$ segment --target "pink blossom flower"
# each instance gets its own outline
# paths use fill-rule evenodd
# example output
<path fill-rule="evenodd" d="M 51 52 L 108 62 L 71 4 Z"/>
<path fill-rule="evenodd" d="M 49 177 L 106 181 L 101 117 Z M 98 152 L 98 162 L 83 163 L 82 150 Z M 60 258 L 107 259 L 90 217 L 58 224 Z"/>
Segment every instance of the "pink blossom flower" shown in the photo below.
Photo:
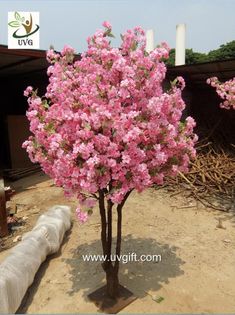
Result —
<path fill-rule="evenodd" d="M 30 86 L 28 86 L 24 92 L 24 96 L 28 97 L 32 92 L 33 90 L 34 89 Z"/>
<path fill-rule="evenodd" d="M 223 83 L 220 82 L 217 77 L 210 77 L 212 78 L 208 78 L 206 82 L 216 89 L 217 94 L 223 99 L 223 102 L 219 104 L 221 108 L 230 109 L 230 108 L 235 109 L 235 78 L 234 78 Z"/>
<path fill-rule="evenodd" d="M 64 56 L 72 54 L 72 56 L 75 52 L 75 51 L 71 46 L 67 45 L 65 45 L 61 53 L 62 56 Z"/>
<path fill-rule="evenodd" d="M 108 21 L 104 21 L 102 25 L 106 28 L 110 29 L 112 27 L 110 23 Z"/>
<path fill-rule="evenodd" d="M 80 211 L 82 210 L 78 207 L 76 210 L 76 214 L 77 218 L 80 222 L 80 223 L 84 223 L 88 220 L 88 216 L 87 212 Z"/>

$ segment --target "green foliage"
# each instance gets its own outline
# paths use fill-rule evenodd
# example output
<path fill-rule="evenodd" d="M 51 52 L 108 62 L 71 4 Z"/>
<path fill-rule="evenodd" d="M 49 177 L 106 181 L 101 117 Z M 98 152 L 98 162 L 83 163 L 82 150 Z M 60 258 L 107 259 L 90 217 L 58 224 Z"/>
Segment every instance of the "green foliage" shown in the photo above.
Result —
<path fill-rule="evenodd" d="M 195 52 L 194 53 L 193 49 L 186 49 L 186 56 L 185 60 L 187 65 L 192 64 L 194 64 L 209 61 L 207 55 L 203 53 Z M 169 54 L 169 58 L 166 62 L 166 64 L 170 66 L 174 66 L 175 64 L 175 49 L 171 49 Z"/>
<path fill-rule="evenodd" d="M 169 58 L 165 61 L 168 66 L 174 66 L 175 64 L 175 50 L 174 48 L 170 50 L 169 54 Z"/>
<path fill-rule="evenodd" d="M 209 61 L 220 60 L 230 59 L 235 58 L 235 40 L 224 45 L 220 45 L 219 49 L 210 51 L 208 54 Z"/>
<path fill-rule="evenodd" d="M 203 53 L 195 52 L 194 53 L 192 49 L 186 49 L 186 64 L 194 64 L 208 61 L 207 55 Z"/>
<path fill-rule="evenodd" d="M 235 58 L 235 40 L 225 44 L 221 45 L 218 49 L 214 50 L 211 50 L 208 54 L 196 52 L 193 51 L 193 49 L 186 49 L 186 65 L 193 64 L 201 63 L 211 61 L 223 60 Z M 171 49 L 169 55 L 169 59 L 165 61 L 168 66 L 174 66 L 175 64 L 175 49 Z"/>

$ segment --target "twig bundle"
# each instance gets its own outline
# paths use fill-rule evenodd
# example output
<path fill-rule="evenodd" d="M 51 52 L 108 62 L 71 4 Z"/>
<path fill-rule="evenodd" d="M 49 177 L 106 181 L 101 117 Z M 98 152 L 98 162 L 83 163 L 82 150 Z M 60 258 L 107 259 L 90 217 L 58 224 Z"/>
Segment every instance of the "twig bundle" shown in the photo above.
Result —
<path fill-rule="evenodd" d="M 204 206 L 219 210 L 228 211 L 232 207 L 235 200 L 235 154 L 231 151 L 225 151 L 221 146 L 212 146 L 211 143 L 200 145 L 197 149 L 198 152 L 195 160 L 190 163 L 190 171 L 186 174 L 179 173 L 178 178 L 167 178 L 167 187 L 174 191 L 174 195 L 181 192 L 188 192 L 187 196 L 192 196 L 204 205 Z"/>

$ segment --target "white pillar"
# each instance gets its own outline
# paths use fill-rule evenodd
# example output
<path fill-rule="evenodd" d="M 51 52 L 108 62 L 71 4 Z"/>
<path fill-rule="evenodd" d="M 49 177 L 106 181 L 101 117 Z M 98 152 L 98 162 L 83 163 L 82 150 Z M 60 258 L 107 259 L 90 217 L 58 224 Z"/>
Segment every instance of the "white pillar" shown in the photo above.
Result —
<path fill-rule="evenodd" d="M 186 24 L 178 24 L 176 27 L 176 40 L 175 59 L 175 66 L 182 65 L 186 64 L 185 63 L 185 47 L 186 29 Z"/>
<path fill-rule="evenodd" d="M 146 33 L 146 50 L 148 53 L 154 50 L 154 32 L 151 28 L 150 30 L 147 30 Z"/>

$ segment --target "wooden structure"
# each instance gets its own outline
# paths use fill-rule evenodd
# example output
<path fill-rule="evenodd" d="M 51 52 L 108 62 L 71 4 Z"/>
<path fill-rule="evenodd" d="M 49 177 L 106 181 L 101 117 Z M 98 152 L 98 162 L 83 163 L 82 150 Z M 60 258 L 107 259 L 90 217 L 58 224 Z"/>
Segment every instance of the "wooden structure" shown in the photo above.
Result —
<path fill-rule="evenodd" d="M 199 135 L 200 139 L 210 136 L 210 140 L 217 143 L 228 145 L 232 143 L 235 144 L 235 111 L 222 109 L 218 106 L 222 101 L 217 94 L 214 88 L 207 84 L 206 80 L 210 77 L 216 76 L 222 82 L 226 81 L 235 77 L 235 59 L 231 59 L 227 60 L 224 60 L 188 65 L 169 67 L 167 73 L 167 79 L 172 81 L 178 76 L 183 76 L 187 87 L 183 91 L 183 97 L 187 105 L 186 115 L 190 115 L 196 120 L 197 126 L 195 131 Z"/>
<path fill-rule="evenodd" d="M 22 94 L 28 85 L 38 89 L 39 95 L 45 94 L 48 82 L 47 69 L 49 65 L 46 59 L 46 51 L 40 50 L 8 49 L 8 47 L 0 44 L 0 77 L 1 93 L 0 120 L 1 149 L 0 150 L 0 169 L 17 169 L 28 168 L 32 166 L 27 153 L 21 146 L 23 142 L 29 137 L 29 124 L 25 114 L 28 107 L 27 98 Z M 80 55 L 76 55 L 74 59 L 79 59 Z"/>
<path fill-rule="evenodd" d="M 26 140 L 29 135 L 29 129 L 28 122 L 25 116 L 26 111 L 28 106 L 27 99 L 23 96 L 23 92 L 28 85 L 38 86 L 40 91 L 44 92 L 47 82 L 46 70 L 48 65 L 45 57 L 46 53 L 45 51 L 8 49 L 7 46 L 0 45 L 0 81 L 2 94 L 0 112 L 0 134 L 2 135 L 1 139 L 0 162 L 0 169 L 26 167 L 32 166 L 27 154 L 21 146 L 23 141 Z"/>
<path fill-rule="evenodd" d="M 4 181 L 0 173 L 0 237 L 3 237 L 8 235 L 7 217 L 6 208 L 6 199 L 5 194 Z"/>

